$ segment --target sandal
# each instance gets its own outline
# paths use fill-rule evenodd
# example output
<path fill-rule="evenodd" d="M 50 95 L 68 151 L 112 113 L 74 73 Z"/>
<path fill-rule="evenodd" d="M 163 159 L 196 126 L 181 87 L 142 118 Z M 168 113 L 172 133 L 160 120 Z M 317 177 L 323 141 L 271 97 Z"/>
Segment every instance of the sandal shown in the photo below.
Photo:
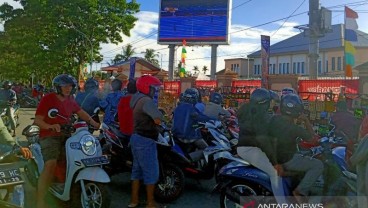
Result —
<path fill-rule="evenodd" d="M 139 206 L 139 203 L 131 203 L 126 206 L 129 208 L 135 208 Z"/>

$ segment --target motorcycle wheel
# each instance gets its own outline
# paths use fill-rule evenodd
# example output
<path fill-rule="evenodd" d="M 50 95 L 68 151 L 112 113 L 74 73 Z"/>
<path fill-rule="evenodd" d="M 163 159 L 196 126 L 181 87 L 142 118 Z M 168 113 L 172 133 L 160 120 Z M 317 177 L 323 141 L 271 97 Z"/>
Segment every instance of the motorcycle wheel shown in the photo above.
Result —
<path fill-rule="evenodd" d="M 38 171 L 38 169 L 37 165 L 34 160 L 29 160 L 27 164 L 26 164 L 24 168 L 25 175 L 26 175 L 28 180 L 32 186 L 32 187 L 37 188 L 38 180 L 38 179 L 40 175 Z"/>
<path fill-rule="evenodd" d="M 165 164 L 160 172 L 160 178 L 155 188 L 155 197 L 156 201 L 163 203 L 167 203 L 175 200 L 183 193 L 185 181 L 184 174 L 181 169 L 177 166 L 173 164 Z"/>
<path fill-rule="evenodd" d="M 71 207 L 74 208 L 108 208 L 110 207 L 111 197 L 106 185 L 102 183 L 90 181 L 84 181 L 85 188 L 87 196 L 87 199 L 85 199 L 82 193 L 80 185 L 80 182 L 76 183 L 72 188 L 71 197 Z"/>
<path fill-rule="evenodd" d="M 250 183 L 244 182 L 235 182 L 231 183 L 221 191 L 220 198 L 220 207 L 222 208 L 237 207 L 242 208 L 244 204 L 251 203 L 255 200 L 252 200 L 251 196 L 260 196 L 261 190 L 255 185 Z M 236 201 L 232 200 L 228 195 L 230 193 L 225 193 L 229 191 L 230 191 L 234 198 L 235 197 L 239 197 L 240 198 Z"/>

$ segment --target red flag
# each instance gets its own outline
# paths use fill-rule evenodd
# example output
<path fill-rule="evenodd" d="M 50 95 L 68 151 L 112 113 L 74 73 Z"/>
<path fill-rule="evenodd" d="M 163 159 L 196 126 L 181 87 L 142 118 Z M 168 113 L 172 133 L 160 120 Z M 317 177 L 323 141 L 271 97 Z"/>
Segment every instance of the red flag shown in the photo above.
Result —
<path fill-rule="evenodd" d="M 183 46 L 187 46 L 185 45 L 187 44 L 185 38 L 182 42 Z"/>
<path fill-rule="evenodd" d="M 346 18 L 351 18 L 356 19 L 358 18 L 358 14 L 354 11 L 348 7 L 346 6 L 345 5 L 345 10 Z"/>

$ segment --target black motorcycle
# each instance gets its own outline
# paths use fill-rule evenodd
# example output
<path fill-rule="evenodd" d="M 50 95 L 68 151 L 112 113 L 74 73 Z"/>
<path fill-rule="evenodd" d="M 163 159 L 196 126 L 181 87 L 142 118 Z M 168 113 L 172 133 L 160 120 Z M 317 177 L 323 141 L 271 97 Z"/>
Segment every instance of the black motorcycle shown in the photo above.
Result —
<path fill-rule="evenodd" d="M 16 145 L 15 148 L 6 152 L 0 156 L 0 207 L 13 208 L 25 207 L 25 198 L 24 181 L 21 175 L 20 169 L 16 165 L 15 163 L 21 161 L 23 158 L 17 155 L 18 149 Z"/>
<path fill-rule="evenodd" d="M 182 194 L 184 187 L 184 173 L 179 167 L 173 159 L 179 155 L 173 150 L 173 141 L 170 130 L 164 125 L 158 127 L 160 133 L 157 142 L 157 148 L 158 154 L 160 175 L 159 176 L 159 180 L 156 185 L 155 194 L 155 198 L 158 202 L 167 203 L 175 200 Z M 107 125 L 102 122 L 99 139 L 104 154 L 108 156 L 110 163 L 103 166 L 104 170 L 111 176 L 117 174 L 127 172 L 131 172 L 133 159 L 129 142 L 130 138 L 119 131 L 119 127 L 114 125 Z"/>

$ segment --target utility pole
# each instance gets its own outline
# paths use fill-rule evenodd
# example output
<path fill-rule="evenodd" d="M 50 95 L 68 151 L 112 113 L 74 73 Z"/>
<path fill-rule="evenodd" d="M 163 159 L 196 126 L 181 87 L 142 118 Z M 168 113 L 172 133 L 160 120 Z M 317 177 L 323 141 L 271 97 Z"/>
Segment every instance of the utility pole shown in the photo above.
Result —
<path fill-rule="evenodd" d="M 169 74 L 169 80 L 172 81 L 174 77 L 174 58 L 175 46 L 174 44 L 170 44 L 169 47 L 169 66 L 168 70 Z"/>
<path fill-rule="evenodd" d="M 318 58 L 319 56 L 319 37 L 322 35 L 320 31 L 320 19 L 319 4 L 319 0 L 309 0 L 309 42 L 310 40 L 309 47 L 309 78 L 312 79 L 317 79 Z"/>
<path fill-rule="evenodd" d="M 215 80 L 216 69 L 217 61 L 217 51 L 218 45 L 211 45 L 211 71 L 210 76 L 211 80 Z"/>

